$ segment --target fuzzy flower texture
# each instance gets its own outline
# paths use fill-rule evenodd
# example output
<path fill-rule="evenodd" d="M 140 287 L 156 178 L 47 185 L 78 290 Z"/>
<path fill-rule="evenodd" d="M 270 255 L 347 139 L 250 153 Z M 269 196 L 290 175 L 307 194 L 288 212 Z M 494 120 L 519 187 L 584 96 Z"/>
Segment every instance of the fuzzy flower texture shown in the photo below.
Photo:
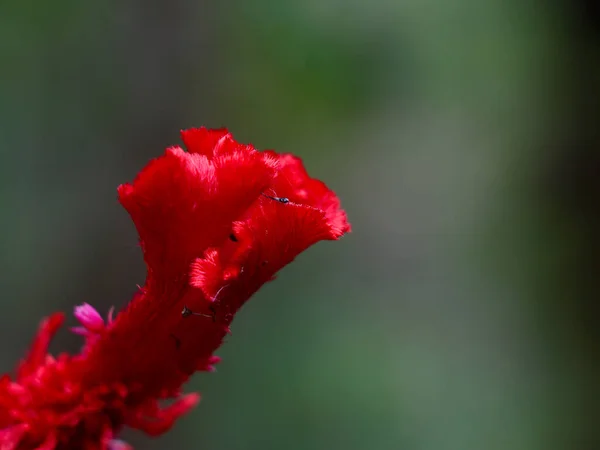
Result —
<path fill-rule="evenodd" d="M 150 162 L 131 184 L 118 187 L 119 201 L 129 213 L 138 231 L 147 271 L 145 284 L 123 310 L 105 320 L 87 303 L 74 309 L 81 326 L 72 330 L 86 338 L 80 354 L 48 355 L 48 345 L 64 320 L 63 314 L 55 314 L 44 320 L 26 358 L 21 361 L 14 376 L 4 375 L 0 380 L 0 450 L 41 449 L 125 449 L 131 447 L 115 438 L 124 426 L 141 430 L 154 437 L 170 429 L 175 421 L 198 403 L 199 394 L 182 394 L 182 385 L 197 371 L 211 371 L 220 358 L 213 354 L 223 341 L 235 314 L 256 291 L 301 252 L 321 240 L 336 240 L 349 231 L 350 226 L 338 198 L 323 182 L 309 177 L 300 159 L 291 155 L 257 150 L 252 146 L 236 142 L 227 130 L 199 128 L 180 132 L 188 152 L 176 146 Z"/>

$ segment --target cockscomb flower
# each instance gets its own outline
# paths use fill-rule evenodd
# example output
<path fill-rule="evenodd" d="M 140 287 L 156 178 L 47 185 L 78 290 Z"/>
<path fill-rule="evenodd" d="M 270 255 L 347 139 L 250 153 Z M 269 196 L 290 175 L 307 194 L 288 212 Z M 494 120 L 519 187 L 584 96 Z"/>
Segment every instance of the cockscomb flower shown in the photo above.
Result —
<path fill-rule="evenodd" d="M 112 310 L 106 321 L 87 303 L 74 309 L 81 326 L 72 329 L 86 338 L 80 354 L 51 356 L 47 351 L 50 340 L 64 322 L 63 314 L 56 314 L 43 321 L 28 356 L 21 362 L 14 377 L 7 375 L 0 378 L 0 449 L 125 449 L 128 445 L 114 438 L 125 425 L 153 435 L 164 433 L 199 401 L 199 394 L 182 394 L 182 386 L 195 371 L 211 371 L 219 359 L 214 353 L 221 344 L 237 311 L 260 287 L 305 249 L 321 240 L 335 240 L 351 229 L 335 194 L 322 182 L 309 177 L 300 160 L 292 155 L 257 151 L 252 146 L 237 143 L 228 131 L 201 128 L 181 131 L 187 152 L 179 147 L 168 148 L 164 155 L 150 162 L 133 181 L 118 188 L 119 199 L 132 218 L 138 231 L 147 269 L 145 284 L 128 304 L 113 317 Z M 164 399 L 171 399 L 170 406 L 162 406 Z"/>

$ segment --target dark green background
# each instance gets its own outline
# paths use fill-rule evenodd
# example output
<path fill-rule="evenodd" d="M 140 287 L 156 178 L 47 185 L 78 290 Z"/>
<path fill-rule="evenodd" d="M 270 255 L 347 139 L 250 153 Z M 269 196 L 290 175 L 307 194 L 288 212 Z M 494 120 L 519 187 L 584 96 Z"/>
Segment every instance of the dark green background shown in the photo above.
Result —
<path fill-rule="evenodd" d="M 594 13 L 575 1 L 455 0 L 157 1 L 5 0 L 0 3 L 0 227 L 1 371 L 11 370 L 27 348 L 41 317 L 86 301 L 106 313 L 111 305 L 124 306 L 145 276 L 133 224 L 116 200 L 116 188 L 167 146 L 179 143 L 178 129 L 193 126 L 228 127 L 240 141 L 301 155 L 312 175 L 322 178 L 340 195 L 355 230 L 337 243 L 321 243 L 307 252 L 256 295 L 235 320 L 229 342 L 217 353 L 225 359 L 215 374 L 197 375 L 186 389 L 203 391 L 203 402 L 167 435 L 155 440 L 129 431 L 123 436 L 141 449 L 289 450 L 397 450 L 583 450 L 600 448 L 597 411 L 599 399 L 598 307 L 600 175 L 598 152 L 598 37 Z M 52 349 L 76 352 L 82 340 L 63 330 Z"/>

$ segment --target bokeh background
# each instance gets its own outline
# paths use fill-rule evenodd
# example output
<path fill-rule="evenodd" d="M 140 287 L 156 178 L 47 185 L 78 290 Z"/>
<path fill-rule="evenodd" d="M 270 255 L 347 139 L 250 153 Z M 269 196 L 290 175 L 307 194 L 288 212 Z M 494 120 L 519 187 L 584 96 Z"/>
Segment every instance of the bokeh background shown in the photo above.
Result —
<path fill-rule="evenodd" d="M 353 233 L 336 243 L 321 243 L 304 254 L 254 297 L 236 318 L 217 373 L 197 375 L 187 389 L 203 391 L 203 402 L 168 434 L 156 440 L 128 430 L 123 437 L 141 449 L 281 450 L 332 449 L 482 450 L 600 449 L 598 406 L 600 402 L 599 300 L 600 250 L 600 166 L 598 114 L 600 102 L 600 15 L 595 3 L 578 0 L 399 0 L 209 1 L 109 0 L 104 2 L 4 0 L 0 3 L 0 287 L 1 371 L 10 371 L 25 351 L 42 316 L 87 301 L 106 313 L 111 305 L 124 306 L 145 275 L 133 225 L 116 200 L 116 185 L 131 180 L 146 161 L 179 141 L 178 129 L 195 126 L 228 127 L 240 141 L 301 155 L 312 174 L 323 179 L 339 194 L 353 224 Z M 80 339 L 63 330 L 52 349 L 78 351 Z"/>

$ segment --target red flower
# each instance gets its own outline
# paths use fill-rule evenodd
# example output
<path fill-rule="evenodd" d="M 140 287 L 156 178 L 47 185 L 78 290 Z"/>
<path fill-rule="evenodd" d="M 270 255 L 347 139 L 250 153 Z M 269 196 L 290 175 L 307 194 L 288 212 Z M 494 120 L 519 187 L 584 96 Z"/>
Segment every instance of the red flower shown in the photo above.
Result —
<path fill-rule="evenodd" d="M 87 339 L 80 355 L 47 355 L 47 345 L 64 320 L 60 313 L 43 321 L 29 355 L 20 365 L 14 379 L 6 375 L 0 379 L 0 449 L 124 449 L 128 445 L 113 439 L 124 425 L 140 429 L 151 435 L 164 433 L 200 400 L 197 394 L 181 395 L 182 386 L 195 371 L 210 371 L 220 359 L 212 354 L 220 345 L 236 312 L 262 284 L 273 279 L 276 272 L 294 259 L 296 255 L 320 240 L 335 240 L 351 229 L 335 195 L 321 182 L 309 177 L 299 159 L 291 155 L 256 151 L 252 146 L 237 143 L 227 131 L 201 128 L 181 131 L 188 153 L 178 147 L 169 148 L 164 155 L 150 162 L 132 183 L 119 186 L 119 200 L 131 216 L 138 230 L 147 268 L 147 280 L 135 298 L 112 320 L 112 310 L 106 322 L 89 304 L 75 308 L 75 314 L 82 326 L 72 329 Z M 160 407 L 159 400 L 175 399 L 170 406 Z"/>

